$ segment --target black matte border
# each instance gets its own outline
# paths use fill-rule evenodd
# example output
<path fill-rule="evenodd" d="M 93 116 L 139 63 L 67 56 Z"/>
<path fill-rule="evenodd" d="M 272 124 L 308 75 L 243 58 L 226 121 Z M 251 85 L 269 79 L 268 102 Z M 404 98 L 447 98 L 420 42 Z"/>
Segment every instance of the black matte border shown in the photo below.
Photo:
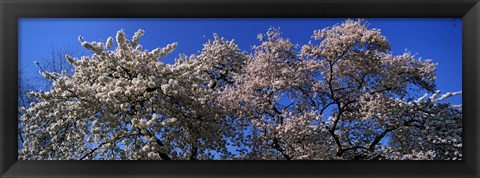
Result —
<path fill-rule="evenodd" d="M 115 177 L 119 176 L 134 177 L 250 177 L 459 177 L 479 177 L 479 139 L 479 86 L 480 32 L 480 0 L 315 0 L 261 0 L 257 1 L 249 0 L 139 0 L 116 1 L 112 0 L 70 0 L 66 1 L 52 0 L 0 0 L 0 17 L 1 21 L 0 44 L 0 177 Z M 68 18 L 91 17 L 113 18 L 154 17 L 285 17 L 293 18 L 300 17 L 414 17 L 462 17 L 463 21 L 463 68 L 462 72 L 464 125 L 463 124 L 464 154 L 463 161 L 171 161 L 167 162 L 161 161 L 17 161 L 17 95 L 18 19 L 23 17 L 63 17 Z"/>

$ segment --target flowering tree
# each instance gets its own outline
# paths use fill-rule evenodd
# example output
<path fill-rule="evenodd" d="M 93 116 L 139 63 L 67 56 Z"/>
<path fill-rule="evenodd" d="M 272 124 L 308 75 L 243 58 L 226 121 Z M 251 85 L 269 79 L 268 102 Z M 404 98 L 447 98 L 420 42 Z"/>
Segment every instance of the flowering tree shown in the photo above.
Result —
<path fill-rule="evenodd" d="M 233 40 L 227 40 L 214 34 L 214 39 L 206 43 L 199 54 L 188 56 L 182 55 L 172 64 L 161 63 L 161 58 L 172 52 L 176 47 L 175 43 L 151 51 L 145 50 L 137 43 L 144 32 L 139 29 L 129 41 L 122 30 L 117 33 L 115 50 L 112 38 L 108 38 L 106 43 L 81 41 L 82 45 L 93 52 L 92 56 L 76 59 L 66 56 L 67 60 L 74 68 L 73 74 L 40 71 L 44 77 L 53 81 L 51 90 L 43 92 L 33 92 L 29 95 L 36 100 L 27 108 L 22 108 L 25 137 L 23 148 L 20 152 L 20 159 L 159 159 L 163 160 L 230 159 L 318 159 L 322 160 L 337 159 L 420 159 L 453 160 L 462 158 L 461 118 L 462 114 L 461 106 L 453 105 L 441 101 L 462 92 L 447 93 L 441 96 L 435 85 L 435 64 L 428 60 L 417 59 L 408 52 L 397 56 L 391 55 L 389 41 L 376 29 L 370 29 L 363 20 L 348 20 L 340 24 L 313 32 L 314 41 L 299 47 L 281 36 L 279 29 L 272 28 L 265 34 L 258 34 L 260 44 L 253 47 L 251 54 L 240 50 Z M 418 98 L 419 91 L 427 94 Z"/>
<path fill-rule="evenodd" d="M 30 78 L 25 77 L 24 73 L 25 69 L 19 69 L 18 74 L 18 106 L 21 107 L 28 108 L 31 102 L 35 102 L 27 96 L 27 93 L 34 91 L 46 90 L 50 90 L 51 84 L 52 86 L 52 81 L 46 79 L 41 76 Z M 63 71 L 67 74 L 72 74 L 73 67 L 65 59 L 65 54 L 81 54 L 77 51 L 73 50 L 69 47 L 63 47 L 61 48 L 52 48 L 48 56 L 40 60 L 42 62 L 36 61 L 35 63 L 41 70 L 45 70 L 53 72 L 62 73 Z M 18 133 L 18 142 L 19 148 L 23 147 L 23 131 L 24 133 L 23 124 L 19 118 L 18 126 L 19 124 Z M 19 113 L 20 117 L 23 113 Z"/>

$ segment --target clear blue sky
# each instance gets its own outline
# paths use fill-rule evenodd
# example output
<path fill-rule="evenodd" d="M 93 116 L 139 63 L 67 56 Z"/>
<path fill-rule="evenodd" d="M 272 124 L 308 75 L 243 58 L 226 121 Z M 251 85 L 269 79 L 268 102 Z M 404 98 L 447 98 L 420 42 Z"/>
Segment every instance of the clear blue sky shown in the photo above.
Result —
<path fill-rule="evenodd" d="M 314 30 L 340 23 L 345 19 L 334 18 L 324 19 L 313 18 L 297 19 L 280 19 L 266 18 L 262 19 L 220 18 L 215 19 L 197 18 L 162 18 L 156 19 L 152 18 L 144 19 L 90 19 L 20 18 L 19 23 L 19 68 L 24 71 L 24 77 L 29 78 L 38 75 L 38 68 L 32 62 L 49 56 L 52 48 L 60 48 L 64 46 L 68 46 L 84 54 L 89 54 L 80 44 L 77 39 L 80 34 L 87 41 L 105 41 L 110 36 L 114 37 L 118 29 L 124 29 L 129 38 L 139 29 L 144 29 L 146 33 L 140 42 L 146 49 L 153 49 L 157 47 L 162 47 L 173 42 L 178 42 L 178 47 L 174 53 L 169 55 L 164 61 L 170 63 L 181 53 L 189 55 L 198 52 L 206 41 L 213 38 L 214 32 L 228 39 L 235 39 L 241 49 L 249 51 L 251 46 L 259 43 L 255 36 L 259 33 L 265 33 L 269 27 L 279 27 L 283 33 L 283 37 L 291 39 L 292 43 L 304 44 L 310 40 Z M 371 28 L 379 28 L 391 44 L 394 54 L 402 54 L 406 48 L 413 53 L 417 53 L 419 57 L 431 59 L 438 64 L 437 77 L 437 86 L 442 92 L 453 91 L 458 91 L 462 89 L 461 77 L 462 53 L 462 25 L 461 19 L 444 18 L 428 19 L 423 18 L 407 19 L 367 18 Z M 457 96 L 446 101 L 461 105 L 461 96 Z"/>

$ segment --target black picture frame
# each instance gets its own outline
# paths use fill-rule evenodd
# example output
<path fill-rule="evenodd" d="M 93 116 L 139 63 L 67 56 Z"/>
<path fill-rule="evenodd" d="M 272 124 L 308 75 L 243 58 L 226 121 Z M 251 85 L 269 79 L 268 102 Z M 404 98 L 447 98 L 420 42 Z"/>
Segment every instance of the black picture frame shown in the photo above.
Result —
<path fill-rule="evenodd" d="M 166 177 L 458 177 L 479 177 L 479 109 L 480 39 L 480 0 L 309 0 L 290 0 L 176 0 L 129 0 L 125 1 L 97 0 L 0 0 L 0 12 L 1 26 L 0 37 L 0 142 L 0 177 Z M 29 161 L 17 160 L 17 131 L 18 33 L 18 18 L 39 17 L 46 18 L 61 17 L 76 18 L 83 17 L 87 18 L 178 17 L 286 17 L 290 18 L 309 17 L 382 17 L 386 18 L 409 17 L 443 17 L 462 18 L 462 46 L 463 120 L 463 160 L 459 161 Z"/>

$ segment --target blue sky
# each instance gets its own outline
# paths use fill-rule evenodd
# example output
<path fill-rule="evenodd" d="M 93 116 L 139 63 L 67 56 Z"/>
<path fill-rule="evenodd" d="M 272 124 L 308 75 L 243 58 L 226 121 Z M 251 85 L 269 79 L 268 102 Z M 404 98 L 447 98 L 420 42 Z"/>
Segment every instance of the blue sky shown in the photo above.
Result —
<path fill-rule="evenodd" d="M 24 73 L 24 78 L 32 78 L 38 75 L 38 67 L 34 65 L 33 61 L 42 59 L 50 55 L 52 49 L 67 46 L 80 54 L 90 54 L 78 42 L 77 38 L 80 34 L 87 41 L 105 41 L 110 36 L 114 37 L 118 29 L 124 29 L 130 38 L 137 29 L 144 29 L 146 33 L 140 42 L 146 49 L 153 49 L 157 47 L 162 47 L 173 42 L 179 42 L 176 51 L 162 60 L 168 63 L 173 63 L 173 59 L 182 53 L 188 55 L 197 53 L 208 39 L 212 39 L 214 32 L 228 39 L 234 39 L 241 49 L 249 51 L 251 46 L 259 43 L 256 37 L 258 33 L 265 33 L 269 27 L 279 27 L 285 38 L 289 38 L 294 43 L 302 45 L 311 40 L 313 30 L 319 29 L 343 22 L 344 18 L 291 18 L 287 19 L 273 18 L 181 18 L 110 19 L 96 18 L 92 19 L 84 18 L 70 19 L 42 18 L 20 18 L 19 23 L 19 67 Z M 371 28 L 379 28 L 391 44 L 393 54 L 401 54 L 407 49 L 413 53 L 417 53 L 419 57 L 431 59 L 438 64 L 437 75 L 437 86 L 442 92 L 453 91 L 458 91 L 462 89 L 461 76 L 462 53 L 461 38 L 462 25 L 461 19 L 443 18 L 416 18 L 412 19 L 382 18 L 366 18 Z M 461 104 L 461 96 L 457 96 L 446 101 L 457 104 Z"/>

